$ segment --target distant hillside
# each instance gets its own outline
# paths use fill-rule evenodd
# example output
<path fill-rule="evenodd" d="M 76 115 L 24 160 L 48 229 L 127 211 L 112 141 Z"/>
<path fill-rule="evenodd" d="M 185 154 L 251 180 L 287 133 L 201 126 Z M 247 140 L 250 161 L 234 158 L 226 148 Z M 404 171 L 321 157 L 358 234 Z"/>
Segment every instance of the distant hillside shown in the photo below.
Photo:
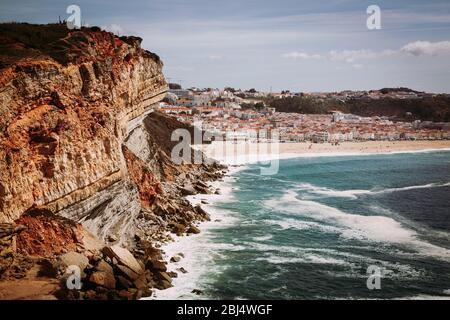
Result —
<path fill-rule="evenodd" d="M 350 99 L 344 102 L 336 99 L 320 99 L 312 97 L 290 97 L 279 99 L 269 99 L 267 102 L 269 106 L 274 108 L 279 112 L 291 112 L 300 113 L 323 114 L 334 110 L 338 110 L 345 113 L 351 113 L 362 116 L 387 116 L 399 121 L 404 119 L 409 121 L 418 119 L 439 122 L 450 122 L 450 97 L 446 95 L 437 95 L 411 99 L 379 98 L 381 99 Z"/>
<path fill-rule="evenodd" d="M 420 92 L 409 88 L 403 87 L 399 87 L 397 88 L 383 88 L 379 90 L 380 92 L 384 94 L 400 92 L 418 93 L 422 93 Z"/>

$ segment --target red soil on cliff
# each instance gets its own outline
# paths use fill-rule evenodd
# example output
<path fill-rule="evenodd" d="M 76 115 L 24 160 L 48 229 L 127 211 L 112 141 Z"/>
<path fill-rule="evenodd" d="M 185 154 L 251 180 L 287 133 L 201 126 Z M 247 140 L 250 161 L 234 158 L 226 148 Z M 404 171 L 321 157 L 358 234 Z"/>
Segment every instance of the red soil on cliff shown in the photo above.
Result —
<path fill-rule="evenodd" d="M 153 173 L 149 170 L 144 162 L 133 154 L 127 147 L 123 146 L 122 148 L 123 152 L 126 162 L 129 174 L 138 188 L 140 197 L 141 204 L 146 208 L 150 208 L 150 207 L 154 202 L 156 195 L 162 192 L 160 185 Z"/>
<path fill-rule="evenodd" d="M 51 215 L 38 215 L 34 216 L 27 213 L 14 222 L 28 227 L 17 236 L 17 252 L 22 254 L 46 257 L 52 257 L 56 255 L 70 251 L 76 251 L 78 246 L 82 245 L 82 233 L 83 229 L 81 224 L 76 223 L 69 220 Z"/>

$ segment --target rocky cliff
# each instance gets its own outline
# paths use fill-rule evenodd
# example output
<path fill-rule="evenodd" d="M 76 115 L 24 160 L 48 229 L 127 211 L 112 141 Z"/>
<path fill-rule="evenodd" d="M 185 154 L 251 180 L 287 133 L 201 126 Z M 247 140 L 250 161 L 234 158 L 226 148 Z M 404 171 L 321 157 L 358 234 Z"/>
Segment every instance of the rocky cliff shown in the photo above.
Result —
<path fill-rule="evenodd" d="M 139 47 L 142 39 L 135 37 L 118 37 L 94 27 L 71 32 L 63 25 L 2 24 L 0 28 L 0 222 L 10 240 L 11 250 L 26 257 L 35 256 L 52 259 L 71 251 L 94 257 L 105 242 L 139 251 L 143 259 L 147 259 L 149 250 L 137 249 L 142 244 L 148 248 L 168 239 L 167 230 L 181 234 L 189 230 L 195 221 L 207 219 L 207 214 L 200 208 L 194 208 L 180 196 L 187 191 L 182 186 L 191 183 L 193 192 L 208 192 L 199 180 L 212 180 L 222 174 L 209 172 L 223 169 L 218 166 L 192 165 L 175 165 L 170 159 L 170 131 L 182 125 L 176 121 L 154 112 L 157 103 L 165 96 L 167 85 L 162 72 L 163 65 L 158 56 Z M 107 258 L 113 261 L 111 253 Z"/>
<path fill-rule="evenodd" d="M 95 31 L 72 31 L 52 45 L 64 52 L 67 57 L 63 65 L 52 57 L 37 49 L 27 47 L 27 43 L 17 43 L 18 39 L 2 37 L 3 46 L 18 47 L 18 51 L 25 50 L 26 56 L 17 55 L 17 61 L 2 69 L 0 96 L 0 173 L 1 177 L 0 194 L 0 221 L 6 222 L 18 219 L 22 213 L 34 206 L 45 206 L 56 212 L 87 198 L 101 190 L 127 178 L 127 164 L 122 152 L 122 144 L 130 132 L 164 95 L 167 88 L 162 72 L 162 64 L 156 56 L 140 48 L 140 38 L 118 38 L 107 32 Z M 34 51 L 32 57 L 28 50 Z M 54 26 L 61 29 L 65 26 Z"/>

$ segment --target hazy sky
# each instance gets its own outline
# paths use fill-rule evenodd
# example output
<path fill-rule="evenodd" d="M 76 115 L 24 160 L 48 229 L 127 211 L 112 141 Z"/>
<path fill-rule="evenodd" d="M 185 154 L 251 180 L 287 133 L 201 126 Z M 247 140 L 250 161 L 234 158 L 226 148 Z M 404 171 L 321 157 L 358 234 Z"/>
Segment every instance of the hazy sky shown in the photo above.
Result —
<path fill-rule="evenodd" d="M 360 0 L 262 0 L 221 0 L 151 0 L 129 1 L 0 0 L 0 21 L 20 21 L 40 23 L 53 22 L 68 16 L 65 12 L 68 5 L 75 4 L 80 5 L 83 23 L 105 27 L 118 33 L 138 35 L 144 39 L 143 46 L 161 56 L 165 64 L 164 73 L 173 82 L 181 82 L 183 86 L 214 87 L 232 86 L 247 89 L 252 87 L 263 90 L 274 90 L 289 89 L 293 91 L 329 91 L 349 89 L 374 89 L 390 86 L 407 86 L 415 89 L 436 92 L 450 92 L 450 0 L 402 0 L 398 1 Z M 366 10 L 371 3 L 381 7 L 381 30 L 368 30 L 366 24 L 367 15 Z"/>

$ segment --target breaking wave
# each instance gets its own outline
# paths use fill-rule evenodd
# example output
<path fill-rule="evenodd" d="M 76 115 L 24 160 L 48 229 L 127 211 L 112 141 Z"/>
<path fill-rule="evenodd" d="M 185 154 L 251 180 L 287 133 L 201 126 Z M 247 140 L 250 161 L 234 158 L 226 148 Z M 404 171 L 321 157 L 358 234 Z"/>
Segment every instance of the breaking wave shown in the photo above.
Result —
<path fill-rule="evenodd" d="M 361 195 L 373 195 L 390 193 L 404 191 L 414 190 L 419 189 L 436 188 L 450 186 L 450 182 L 445 183 L 431 183 L 422 185 L 418 185 L 402 187 L 381 189 L 363 190 L 358 189 L 344 190 L 337 190 L 324 187 L 315 186 L 311 184 L 307 183 L 302 183 L 297 186 L 299 191 L 305 191 L 309 193 L 327 197 L 339 197 L 344 198 L 357 199 Z"/>
<path fill-rule="evenodd" d="M 411 172 L 418 172 L 417 176 L 406 177 L 389 173 L 391 167 L 369 158 L 359 163 L 340 163 L 336 166 L 328 163 L 316 174 L 320 160 L 298 160 L 299 165 L 292 161 L 276 176 L 262 176 L 255 174 L 254 167 L 241 171 L 219 187 L 223 195 L 199 195 L 188 198 L 194 205 L 200 202 L 211 215 L 211 222 L 202 224 L 202 233 L 184 238 L 164 248 L 167 259 L 182 251 L 185 256 L 181 261 L 168 264 L 168 270 L 177 272 L 179 276 L 173 280 L 174 287 L 154 294 L 158 299 L 171 298 L 198 299 L 206 298 L 249 299 L 329 298 L 346 299 L 399 298 L 425 298 L 450 295 L 446 283 L 450 264 L 450 235 L 444 225 L 442 230 L 422 221 L 430 218 L 434 222 L 446 221 L 440 210 L 435 211 L 419 198 L 413 204 L 409 199 L 418 195 L 408 190 L 420 190 L 424 198 L 435 199 L 440 208 L 446 205 L 445 189 L 432 189 L 450 186 L 448 171 L 440 158 L 415 162 L 417 156 L 401 164 Z M 372 265 L 381 268 L 383 286 L 393 288 L 374 295 L 366 290 L 367 268 Z M 364 169 L 370 160 L 371 170 L 362 178 L 358 165 Z M 423 163 L 432 164 L 436 170 L 421 170 Z M 205 295 L 197 296 L 192 293 L 193 289 L 201 289 Z M 398 210 L 386 200 L 398 201 Z M 178 272 L 180 267 L 184 267 L 189 273 Z M 403 211 L 411 209 L 411 215 Z"/>
<path fill-rule="evenodd" d="M 441 258 L 450 262 L 450 250 L 426 242 L 419 239 L 417 232 L 404 226 L 403 224 L 390 217 L 373 215 L 350 214 L 333 207 L 309 200 L 299 200 L 295 191 L 289 190 L 280 198 L 275 198 L 264 202 L 265 206 L 270 209 L 284 212 L 298 216 L 305 216 L 314 220 L 317 222 L 312 223 L 296 220 L 281 220 L 280 225 L 286 228 L 298 228 L 317 227 L 317 223 L 324 224 L 323 228 L 337 232 L 344 238 L 365 241 L 371 241 L 383 243 L 391 243 L 405 245 L 415 250 L 421 254 Z"/>

